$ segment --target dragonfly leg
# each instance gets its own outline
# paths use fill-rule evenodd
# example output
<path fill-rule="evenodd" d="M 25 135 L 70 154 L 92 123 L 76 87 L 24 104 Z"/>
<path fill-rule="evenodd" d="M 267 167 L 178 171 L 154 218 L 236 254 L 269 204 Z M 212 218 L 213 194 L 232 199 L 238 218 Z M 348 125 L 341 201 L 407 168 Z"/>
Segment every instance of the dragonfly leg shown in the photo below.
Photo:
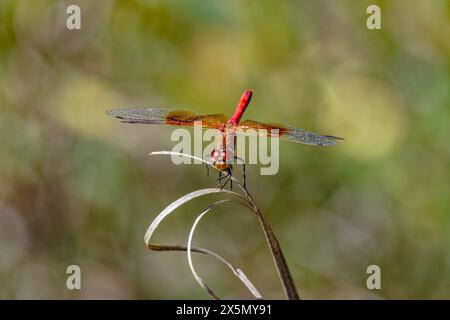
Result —
<path fill-rule="evenodd" d="M 206 156 L 204 160 L 206 161 L 205 164 L 207 175 L 209 178 L 209 165 L 214 164 L 214 162 L 210 162 L 209 160 L 211 160 L 210 156 L 208 160 L 208 156 L 207 158 Z"/>
<path fill-rule="evenodd" d="M 228 182 L 230 182 L 230 186 L 232 190 L 232 183 L 231 179 L 232 175 L 232 170 L 230 166 L 227 170 L 227 175 L 223 177 L 226 178 L 228 178 L 223 184 L 221 187 L 221 190 L 225 187 Z"/>
<path fill-rule="evenodd" d="M 242 165 L 243 165 L 243 185 L 244 189 L 248 189 L 246 187 L 246 170 L 245 161 L 243 159 L 236 156 L 235 155 L 235 159 L 240 160 Z"/>
<path fill-rule="evenodd" d="M 232 175 L 232 171 L 231 167 L 226 170 L 226 175 L 222 176 L 222 172 L 220 170 L 219 173 L 219 178 L 217 179 L 219 182 L 219 186 L 218 186 L 220 189 L 221 190 L 225 187 L 228 182 L 230 182 Z M 227 179 L 222 185 L 220 181 L 224 179 Z M 232 189 L 232 185 L 230 183 L 230 185 Z"/>
<path fill-rule="evenodd" d="M 208 178 L 209 176 L 209 166 L 206 162 L 205 165 Z"/>
<path fill-rule="evenodd" d="M 246 184 L 246 167 L 244 162 L 243 165 L 243 179 L 244 189 L 247 189 Z"/>
<path fill-rule="evenodd" d="M 220 188 L 221 184 L 222 176 L 222 171 L 219 171 L 219 178 L 217 179 L 218 183 L 217 188 Z"/>

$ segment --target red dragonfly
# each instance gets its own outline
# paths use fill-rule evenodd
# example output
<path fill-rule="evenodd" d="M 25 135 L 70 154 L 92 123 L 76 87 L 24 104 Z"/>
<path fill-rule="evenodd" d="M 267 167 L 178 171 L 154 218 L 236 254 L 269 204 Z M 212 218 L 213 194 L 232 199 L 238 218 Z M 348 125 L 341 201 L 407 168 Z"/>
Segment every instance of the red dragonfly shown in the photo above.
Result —
<path fill-rule="evenodd" d="M 202 128 L 210 128 L 218 130 L 220 135 L 218 146 L 212 151 L 211 156 L 212 164 L 219 170 L 227 173 L 228 180 L 224 185 L 228 182 L 231 177 L 232 171 L 232 163 L 235 159 L 234 152 L 235 138 L 236 132 L 244 132 L 252 128 L 259 135 L 308 145 L 327 146 L 336 144 L 336 140 L 343 140 L 343 138 L 327 135 L 322 135 L 297 128 L 274 123 L 264 123 L 251 120 L 247 120 L 240 122 L 242 116 L 250 102 L 252 95 L 252 90 L 245 90 L 232 117 L 228 118 L 225 114 L 197 114 L 193 112 L 184 110 L 168 108 L 133 108 L 115 109 L 105 112 L 109 115 L 117 118 L 126 123 L 153 124 L 162 124 L 176 126 L 193 127 L 194 123 L 201 122 Z M 244 185 L 245 183 L 245 165 L 244 167 Z M 219 180 L 223 178 L 220 175 Z"/>

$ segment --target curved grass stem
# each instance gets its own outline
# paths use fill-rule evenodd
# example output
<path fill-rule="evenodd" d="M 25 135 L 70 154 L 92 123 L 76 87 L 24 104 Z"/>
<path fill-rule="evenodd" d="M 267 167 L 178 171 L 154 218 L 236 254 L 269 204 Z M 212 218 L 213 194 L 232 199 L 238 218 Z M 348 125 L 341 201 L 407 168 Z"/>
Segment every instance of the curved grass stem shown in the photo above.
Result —
<path fill-rule="evenodd" d="M 245 275 L 218 255 L 206 249 L 192 247 L 191 244 L 194 231 L 196 226 L 202 217 L 213 208 L 229 200 L 223 200 L 215 202 L 201 213 L 196 219 L 189 235 L 187 247 L 179 246 L 167 246 L 150 243 L 150 240 L 159 223 L 168 215 L 181 205 L 198 197 L 209 194 L 217 193 L 233 195 L 239 199 L 239 203 L 245 206 L 253 212 L 257 216 L 267 242 L 286 296 L 290 300 L 300 300 L 299 296 L 279 243 L 272 229 L 266 220 L 262 212 L 257 206 L 248 190 L 237 178 L 230 177 L 238 186 L 242 192 L 242 194 L 230 190 L 214 188 L 201 189 L 190 193 L 180 198 L 171 204 L 158 215 L 149 226 L 145 235 L 145 241 L 147 245 L 151 250 L 162 251 L 169 251 L 176 250 L 187 251 L 189 263 L 194 276 L 199 284 L 214 298 L 218 300 L 218 297 L 197 274 L 193 265 L 190 253 L 194 252 L 206 254 L 212 256 L 226 264 L 240 279 L 252 293 L 257 298 L 262 297 Z M 191 158 L 202 162 L 214 169 L 219 170 L 214 166 L 205 160 L 191 155 L 169 151 L 159 151 L 150 153 L 150 155 L 176 155 Z"/>

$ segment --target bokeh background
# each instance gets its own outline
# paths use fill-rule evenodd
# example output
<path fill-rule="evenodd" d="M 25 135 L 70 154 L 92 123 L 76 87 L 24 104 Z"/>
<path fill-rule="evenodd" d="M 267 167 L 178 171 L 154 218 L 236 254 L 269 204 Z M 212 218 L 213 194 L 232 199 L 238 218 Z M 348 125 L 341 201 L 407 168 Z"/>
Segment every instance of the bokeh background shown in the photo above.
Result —
<path fill-rule="evenodd" d="M 323 1 L 154 1 L 16 1 L 0 0 L 0 298 L 43 298 L 72 299 L 83 298 L 168 299 L 173 298 L 208 299 L 190 273 L 185 253 L 154 253 L 147 249 L 142 238 L 151 220 L 171 202 L 190 191 L 216 185 L 215 176 L 207 177 L 203 165 L 175 166 L 168 157 L 148 157 L 150 151 L 170 150 L 175 143 L 170 141 L 171 128 L 122 124 L 104 114 L 108 108 L 126 106 L 175 106 L 205 113 L 231 113 L 244 88 L 253 88 L 255 97 L 245 116 L 257 120 L 280 122 L 348 139 L 335 147 L 323 148 L 281 143 L 280 170 L 276 176 L 261 176 L 257 165 L 249 166 L 247 184 L 278 237 L 302 298 L 347 299 L 450 298 L 450 146 L 449 142 L 450 98 L 450 1 L 421 1 Z M 256 218 L 237 205 L 229 204 L 206 217 L 198 228 L 194 243 L 214 250 L 244 270 L 265 298 L 285 298 Z M 194 217 L 219 196 L 192 201 L 163 222 L 155 237 L 159 243 L 184 244 Z M 207 257 L 194 256 L 198 271 L 222 298 L 248 298 L 252 297 L 226 267 Z M 366 268 L 373 263 L 381 267 L 383 289 L 370 291 L 366 287 Z M 72 264 L 81 266 L 82 290 L 69 291 L 66 287 L 66 267 Z M 366 29 L 367 5 L 377 3 L 382 9 L 382 30 Z M 81 30 L 66 30 L 66 6 L 77 3 L 81 8 Z"/>

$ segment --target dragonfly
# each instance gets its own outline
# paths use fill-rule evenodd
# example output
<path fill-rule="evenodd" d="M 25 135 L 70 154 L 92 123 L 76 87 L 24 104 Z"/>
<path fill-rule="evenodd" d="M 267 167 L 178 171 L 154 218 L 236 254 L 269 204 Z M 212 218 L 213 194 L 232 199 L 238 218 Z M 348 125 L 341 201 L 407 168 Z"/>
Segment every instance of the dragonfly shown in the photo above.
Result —
<path fill-rule="evenodd" d="M 301 144 L 319 146 L 330 146 L 335 145 L 337 140 L 345 140 L 337 136 L 327 135 L 323 135 L 298 128 L 275 123 L 268 123 L 249 120 L 240 121 L 249 104 L 253 94 L 251 90 L 245 90 L 242 95 L 236 107 L 234 114 L 230 118 L 224 114 L 200 114 L 187 110 L 171 108 L 152 108 L 138 107 L 114 109 L 106 111 L 107 114 L 116 118 L 125 123 L 140 124 L 151 124 L 168 125 L 182 127 L 192 127 L 199 123 L 203 129 L 214 129 L 218 130 L 219 135 L 217 147 L 210 154 L 211 164 L 219 170 L 219 181 L 225 178 L 228 178 L 221 188 L 223 188 L 231 178 L 232 174 L 232 164 L 236 158 L 234 151 L 236 133 L 250 131 L 254 134 Z M 245 170 L 245 163 L 244 166 L 244 187 L 246 187 Z"/>

